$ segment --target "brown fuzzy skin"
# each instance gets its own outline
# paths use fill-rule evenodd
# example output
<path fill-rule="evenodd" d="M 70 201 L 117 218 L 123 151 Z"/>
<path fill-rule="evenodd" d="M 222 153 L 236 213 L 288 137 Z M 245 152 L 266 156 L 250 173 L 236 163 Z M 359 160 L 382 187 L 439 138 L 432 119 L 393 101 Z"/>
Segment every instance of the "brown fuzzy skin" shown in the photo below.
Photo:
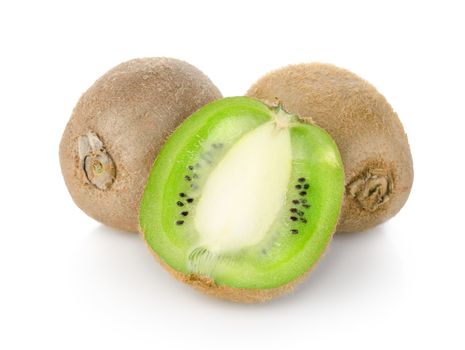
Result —
<path fill-rule="evenodd" d="M 146 180 L 153 162 L 165 140 L 183 120 L 205 104 L 222 97 L 220 92 L 206 76 L 196 68 L 186 62 L 169 58 L 142 58 L 122 63 L 109 71 L 94 83 L 82 96 L 75 107 L 62 137 L 59 154 L 62 172 L 69 191 L 75 203 L 86 213 L 93 218 L 107 225 L 121 230 L 138 232 L 138 208 Z M 90 131 L 103 143 L 103 148 L 97 147 L 92 157 L 98 157 L 108 173 L 99 183 L 99 178 L 85 172 L 91 168 L 85 168 L 79 150 L 81 144 Z"/>
<path fill-rule="evenodd" d="M 370 84 L 353 73 L 329 64 L 311 63 L 305 64 L 291 65 L 269 73 L 257 81 L 248 91 L 246 95 L 261 100 L 270 105 L 282 104 L 284 109 L 324 128 L 331 134 L 339 148 L 344 165 L 346 177 L 346 188 L 345 199 L 337 232 L 351 232 L 365 230 L 382 223 L 397 214 L 408 198 L 413 183 L 413 164 L 407 137 L 397 115 L 383 96 Z"/>

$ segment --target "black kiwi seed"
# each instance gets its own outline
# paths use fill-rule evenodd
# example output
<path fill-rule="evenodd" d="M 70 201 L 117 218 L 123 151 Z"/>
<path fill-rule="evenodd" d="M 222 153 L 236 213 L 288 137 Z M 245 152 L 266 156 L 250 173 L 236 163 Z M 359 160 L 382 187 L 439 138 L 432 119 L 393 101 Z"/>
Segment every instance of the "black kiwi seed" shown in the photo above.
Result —
<path fill-rule="evenodd" d="M 298 193 L 302 196 L 304 196 L 308 193 L 306 191 L 302 191 Z"/>
<path fill-rule="evenodd" d="M 180 214 L 183 216 L 187 216 L 188 215 L 188 211 L 182 211 Z"/>
<path fill-rule="evenodd" d="M 291 233 L 294 234 L 298 234 L 299 233 L 297 229 L 291 229 Z"/>
<path fill-rule="evenodd" d="M 182 220 L 178 220 L 177 222 L 176 220 L 176 225 L 181 225 L 185 222 Z"/>
<path fill-rule="evenodd" d="M 184 178 L 186 179 L 184 180 L 191 181 L 191 177 L 188 175 L 187 174 Z"/>
<path fill-rule="evenodd" d="M 176 201 L 178 202 L 176 204 L 180 207 L 184 206 L 184 203 L 180 201 Z"/>
<path fill-rule="evenodd" d="M 189 165 L 188 168 L 188 170 L 192 170 L 195 168 L 191 165 Z"/>
<path fill-rule="evenodd" d="M 195 200 L 193 198 L 189 198 L 186 200 L 188 203 L 191 203 Z"/>
<path fill-rule="evenodd" d="M 305 199 L 301 199 L 301 201 L 303 204 L 307 203 L 307 200 Z"/>
<path fill-rule="evenodd" d="M 184 193 L 179 193 L 179 196 L 182 197 L 186 197 L 186 194 Z"/>
<path fill-rule="evenodd" d="M 303 189 L 308 189 L 309 188 L 309 184 L 305 184 L 303 187 L 305 188 Z"/>
<path fill-rule="evenodd" d="M 291 201 L 293 202 L 291 203 L 295 204 L 299 204 L 300 203 L 299 200 L 295 200 L 297 199 Z"/>
<path fill-rule="evenodd" d="M 297 180 L 300 182 L 305 182 L 305 178 L 302 177 Z"/>
<path fill-rule="evenodd" d="M 301 222 L 306 223 L 307 223 L 307 222 L 306 218 L 301 218 L 301 220 L 300 218 Z"/>
<path fill-rule="evenodd" d="M 298 214 L 299 216 L 303 216 L 304 214 L 304 212 L 303 211 L 299 211 Z"/>
<path fill-rule="evenodd" d="M 297 217 L 293 216 L 292 216 L 289 218 L 293 221 L 296 221 L 297 219 Z"/>
<path fill-rule="evenodd" d="M 308 204 L 303 204 L 302 206 L 305 208 L 309 208 L 311 206 Z"/>
<path fill-rule="evenodd" d="M 297 189 L 301 189 L 302 187 L 302 186 L 298 184 L 294 187 Z"/>
<path fill-rule="evenodd" d="M 298 211 L 296 208 L 292 208 L 291 207 L 290 212 L 295 213 L 299 212 Z"/>

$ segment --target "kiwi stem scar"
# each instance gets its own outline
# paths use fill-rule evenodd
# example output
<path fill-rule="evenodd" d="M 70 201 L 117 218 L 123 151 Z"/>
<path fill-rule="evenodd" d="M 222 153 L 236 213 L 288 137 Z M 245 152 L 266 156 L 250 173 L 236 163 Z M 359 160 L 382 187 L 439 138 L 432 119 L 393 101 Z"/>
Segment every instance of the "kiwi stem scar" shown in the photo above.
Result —
<path fill-rule="evenodd" d="M 89 131 L 87 134 L 83 135 L 78 138 L 78 151 L 80 163 L 80 166 L 85 176 L 86 182 L 90 183 L 100 190 L 108 190 L 114 182 L 116 175 L 116 167 L 112 159 L 106 150 L 104 145 L 100 138 L 93 132 Z"/>
<path fill-rule="evenodd" d="M 347 191 L 350 196 L 355 199 L 362 209 L 370 212 L 374 212 L 381 208 L 384 204 L 388 202 L 393 188 L 392 176 L 382 169 L 373 169 L 369 171 L 365 171 L 363 175 L 359 176 L 351 181 L 347 187 Z"/>

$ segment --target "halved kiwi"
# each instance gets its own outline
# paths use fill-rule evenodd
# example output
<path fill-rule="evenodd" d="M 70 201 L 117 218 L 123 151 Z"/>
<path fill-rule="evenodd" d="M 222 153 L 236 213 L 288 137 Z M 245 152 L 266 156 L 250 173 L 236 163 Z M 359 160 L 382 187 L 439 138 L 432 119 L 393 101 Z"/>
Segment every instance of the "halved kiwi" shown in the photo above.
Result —
<path fill-rule="evenodd" d="M 301 123 L 296 116 L 288 114 L 281 107 L 271 108 L 256 100 L 245 97 L 234 97 L 215 101 L 203 107 L 182 123 L 166 142 L 152 167 L 142 199 L 140 211 L 140 229 L 149 247 L 162 264 L 177 278 L 208 294 L 240 302 L 254 302 L 267 300 L 290 289 L 319 259 L 330 241 L 338 219 L 344 191 L 344 175 L 342 162 L 335 142 L 322 128 L 313 125 Z"/>

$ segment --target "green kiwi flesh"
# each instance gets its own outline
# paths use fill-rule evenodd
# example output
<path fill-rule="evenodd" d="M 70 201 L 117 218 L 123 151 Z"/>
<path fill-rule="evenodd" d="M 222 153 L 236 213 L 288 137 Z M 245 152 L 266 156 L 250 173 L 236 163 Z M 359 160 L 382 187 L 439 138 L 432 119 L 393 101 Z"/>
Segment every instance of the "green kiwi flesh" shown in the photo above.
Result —
<path fill-rule="evenodd" d="M 151 250 L 164 266 L 178 278 L 211 295 L 236 301 L 249 302 L 265 301 L 288 290 L 317 262 L 329 243 L 337 223 L 344 193 L 344 175 L 342 162 L 336 144 L 324 130 L 317 126 L 303 123 L 280 108 L 271 108 L 259 101 L 245 97 L 232 97 L 213 102 L 203 107 L 182 123 L 168 139 L 159 154 L 151 170 L 142 198 L 140 210 L 140 229 L 145 240 Z"/>

